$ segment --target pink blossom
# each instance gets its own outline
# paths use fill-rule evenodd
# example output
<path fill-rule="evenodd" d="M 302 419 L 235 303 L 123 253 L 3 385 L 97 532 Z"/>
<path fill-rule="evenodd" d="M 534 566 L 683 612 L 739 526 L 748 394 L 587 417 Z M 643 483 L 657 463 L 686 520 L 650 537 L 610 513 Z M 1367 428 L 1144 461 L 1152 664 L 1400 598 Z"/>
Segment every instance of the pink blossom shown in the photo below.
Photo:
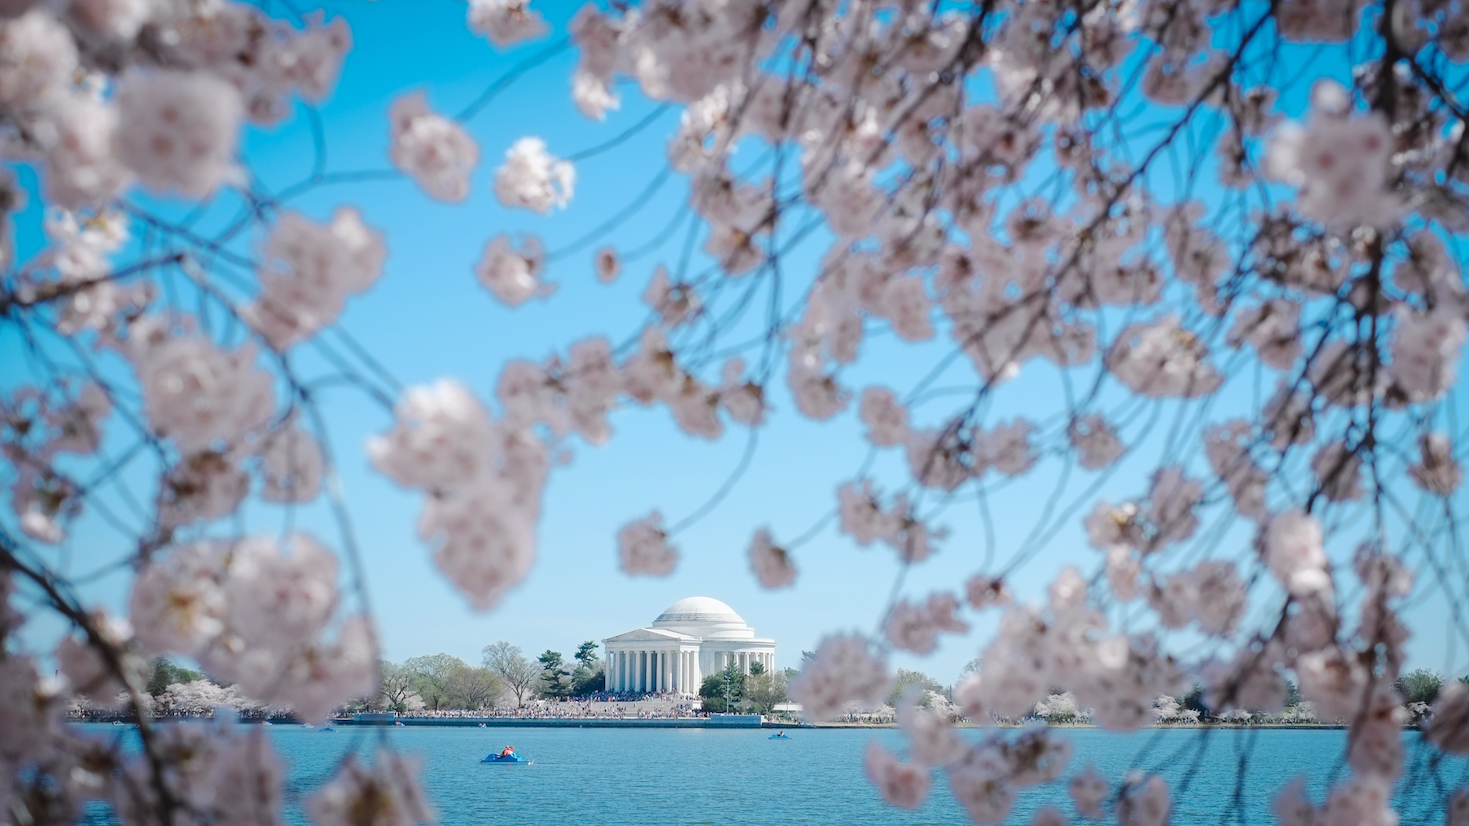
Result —
<path fill-rule="evenodd" d="M 1451 794 L 1447 808 L 1447 819 L 1446 826 L 1469 826 L 1469 786 L 1458 789 Z"/>
<path fill-rule="evenodd" d="M 1469 688 L 1462 682 L 1450 681 L 1442 687 L 1432 709 L 1430 721 L 1424 736 L 1444 752 L 1463 754 L 1469 754 Z"/>
<path fill-rule="evenodd" d="M 1031 826 L 1069 826 L 1069 819 L 1057 808 L 1046 806 L 1037 810 L 1032 817 Z"/>
<path fill-rule="evenodd" d="M 368 452 L 376 469 L 403 485 L 431 490 L 455 486 L 492 474 L 500 434 L 484 408 L 461 383 L 451 380 L 442 380 L 432 385 L 409 389 L 395 409 L 397 420 L 391 432 L 368 441 Z"/>
<path fill-rule="evenodd" d="M 1272 808 L 1281 826 L 1312 826 L 1315 811 L 1306 792 L 1306 778 L 1298 775 L 1291 782 L 1284 786 L 1274 799 Z"/>
<path fill-rule="evenodd" d="M 1453 457 L 1453 445 L 1448 436 L 1440 433 L 1429 433 L 1420 438 L 1420 460 L 1409 468 L 1409 475 L 1417 485 L 1426 491 L 1442 496 L 1450 496 L 1459 486 L 1463 477 L 1463 468 Z"/>
<path fill-rule="evenodd" d="M 205 449 L 184 457 L 179 464 L 169 470 L 160 483 L 157 506 L 160 523 L 171 528 L 217 519 L 236 512 L 248 493 L 250 484 L 249 477 L 238 465 L 233 455 Z"/>
<path fill-rule="evenodd" d="M 1262 541 L 1262 559 L 1280 583 L 1293 595 L 1305 596 L 1330 588 L 1332 583 L 1325 571 L 1327 560 L 1324 552 L 1321 528 L 1314 518 L 1297 509 L 1274 516 L 1266 527 Z"/>
<path fill-rule="evenodd" d="M 346 757 L 333 779 L 307 800 L 306 809 L 317 826 L 411 826 L 434 823 L 436 816 L 419 785 L 418 776 L 420 768 L 419 761 L 399 756 L 384 748 L 377 751 L 371 769 L 362 767 L 351 754 Z"/>
<path fill-rule="evenodd" d="M 790 697 L 802 705 L 805 716 L 817 721 L 830 719 L 838 714 L 846 703 L 853 702 L 877 705 L 886 698 L 891 681 L 886 664 L 873 653 L 869 641 L 858 634 L 826 636 L 819 644 L 814 658 L 808 661 L 801 672 L 790 682 Z"/>
<path fill-rule="evenodd" d="M 338 570 L 336 557 L 308 535 L 296 534 L 288 538 L 289 556 L 283 553 L 284 548 L 273 540 L 258 538 L 241 541 L 232 548 L 228 576 L 224 584 L 230 629 L 249 644 L 285 650 L 315 638 L 333 614 L 337 603 L 336 583 Z"/>
<path fill-rule="evenodd" d="M 764 423 L 766 408 L 764 400 L 764 388 L 755 382 L 744 379 L 745 365 L 744 361 L 737 357 L 731 357 L 725 364 L 721 371 L 722 383 L 719 389 L 719 402 L 733 420 L 754 428 Z"/>
<path fill-rule="evenodd" d="M 1392 788 L 1389 780 L 1369 776 L 1356 778 L 1334 788 L 1313 822 L 1319 826 L 1396 826 L 1399 822 L 1398 814 L 1391 808 Z"/>
<path fill-rule="evenodd" d="M 263 425 L 276 408 L 271 375 L 256 365 L 257 353 L 250 344 L 230 353 L 219 349 L 211 342 L 198 338 L 166 338 L 155 345 L 135 344 L 130 354 L 144 393 L 145 412 L 152 428 L 158 435 L 172 439 L 180 451 L 189 452 L 208 447 L 217 442 L 237 443 L 249 432 Z"/>
<path fill-rule="evenodd" d="M 967 750 L 966 743 L 951 726 L 948 721 L 932 711 L 921 707 L 910 698 L 899 702 L 897 713 L 899 726 L 910 741 L 913 763 L 929 766 L 942 766 L 951 764 L 963 759 Z"/>
<path fill-rule="evenodd" d="M 697 319 L 703 303 L 691 285 L 670 283 L 666 269 L 660 265 L 655 270 L 653 277 L 642 296 L 643 302 L 660 315 L 663 325 L 671 328 Z"/>
<path fill-rule="evenodd" d="M 1202 340 L 1183 327 L 1177 316 L 1167 316 L 1150 323 L 1132 324 L 1121 332 L 1106 359 L 1108 368 L 1127 387 L 1140 395 L 1163 398 L 1195 398 L 1211 394 L 1222 384 L 1222 376 L 1205 361 L 1207 350 Z"/>
<path fill-rule="evenodd" d="M 328 224 L 314 223 L 293 212 L 284 212 L 277 221 L 262 251 L 266 263 L 261 269 L 262 295 L 244 313 L 275 350 L 283 351 L 337 320 L 349 295 L 367 290 L 380 276 L 386 252 L 382 234 L 366 226 L 355 209 L 339 208 Z"/>
<path fill-rule="evenodd" d="M 1241 312 L 1229 334 L 1228 341 L 1232 346 L 1239 347 L 1247 343 L 1256 348 L 1262 362 L 1279 370 L 1290 370 L 1303 352 L 1299 327 L 1300 305 L 1285 299 L 1274 299 L 1249 310 Z"/>
<path fill-rule="evenodd" d="M 175 548 L 165 556 L 142 569 L 134 581 L 129 606 L 129 618 L 137 639 L 145 651 L 156 654 L 175 653 L 185 656 L 196 656 L 223 630 L 227 606 L 225 594 L 216 582 L 223 558 L 230 548 L 228 543 L 207 540 Z"/>
<path fill-rule="evenodd" d="M 390 111 L 391 135 L 390 157 L 395 166 L 409 175 L 433 198 L 443 201 L 462 201 L 469 193 L 469 176 L 479 161 L 479 147 L 463 128 L 431 110 L 422 91 L 401 96 L 394 102 Z"/>
<path fill-rule="evenodd" d="M 544 141 L 536 137 L 526 137 L 518 140 L 506 151 L 504 163 L 496 170 L 494 187 L 497 198 L 505 207 L 526 209 L 543 214 L 555 207 L 564 208 L 572 197 L 575 180 L 575 170 L 569 162 L 557 160 L 548 153 Z"/>
<path fill-rule="evenodd" d="M 1117 803 L 1117 819 L 1120 826 L 1165 826 L 1168 822 L 1171 810 L 1171 799 L 1166 781 L 1156 775 L 1150 775 L 1143 779 L 1134 780 L 1127 785 Z"/>
<path fill-rule="evenodd" d="M 1126 449 L 1122 443 L 1115 428 L 1099 415 L 1094 414 L 1077 417 L 1068 427 L 1068 437 L 1073 448 L 1077 450 L 1079 455 L 1078 463 L 1084 468 L 1091 470 L 1098 470 L 1109 466 L 1122 456 Z"/>
<path fill-rule="evenodd" d="M 964 808 L 973 822 L 980 824 L 997 824 L 1003 822 L 1014 806 L 1016 791 L 1008 779 L 1010 767 L 1000 749 L 990 742 L 973 747 L 962 761 L 948 768 L 949 783 L 955 798 Z"/>
<path fill-rule="evenodd" d="M 237 135 L 244 112 L 238 92 L 233 86 L 209 74 L 162 70 L 150 72 L 132 68 L 121 78 L 116 96 L 119 113 L 117 151 L 119 159 L 148 187 L 161 193 L 175 193 L 200 199 L 209 196 L 220 185 L 235 179 L 234 153 Z"/>
<path fill-rule="evenodd" d="M 434 561 L 477 610 L 487 610 L 495 606 L 505 593 L 521 582 L 529 572 L 535 553 L 533 527 L 534 511 L 517 502 L 506 484 L 494 479 L 482 479 L 461 486 L 451 493 L 428 500 L 419 522 L 419 533 L 425 539 L 435 541 Z"/>
<path fill-rule="evenodd" d="M 866 752 L 865 767 L 868 778 L 879 790 L 885 800 L 895 806 L 911 809 L 919 807 L 926 798 L 930 782 L 929 773 L 923 766 L 902 763 L 892 754 L 874 742 L 869 744 Z"/>
<path fill-rule="evenodd" d="M 497 235 L 487 242 L 476 270 L 480 282 L 505 304 L 516 306 L 532 298 L 546 297 L 556 288 L 539 280 L 545 265 L 545 255 L 540 240 L 534 236 L 521 236 L 518 250 L 512 246 L 509 236 Z"/>
<path fill-rule="evenodd" d="M 645 519 L 629 523 L 620 530 L 617 536 L 621 566 L 624 572 L 634 575 L 665 576 L 672 572 L 678 560 L 678 551 L 668 543 L 668 536 L 662 527 L 662 516 L 655 510 Z"/>
<path fill-rule="evenodd" d="M 1388 373 L 1409 399 L 1415 402 L 1431 401 L 1440 397 L 1454 384 L 1456 366 L 1469 333 L 1461 314 L 1442 308 L 1429 313 L 1417 313 L 1401 309 L 1395 314 L 1397 326 L 1391 344 L 1391 361 L 1388 366 Z"/>
<path fill-rule="evenodd" d="M 1068 791 L 1079 814 L 1090 819 L 1100 819 L 1103 815 L 1102 805 L 1110 795 L 1110 788 L 1105 778 L 1092 766 L 1088 766 L 1086 770 L 1072 778 L 1068 786 Z"/>
<path fill-rule="evenodd" d="M 78 64 L 77 45 L 64 26 L 43 9 L 34 9 L 12 19 L 0 22 L 0 109 L 20 112 L 40 108 L 63 94 L 70 85 Z"/>
<path fill-rule="evenodd" d="M 993 579 L 977 574 L 969 579 L 966 583 L 966 598 L 971 607 L 976 610 L 984 610 L 989 607 L 1008 605 L 1011 601 L 1011 595 L 1000 578 Z"/>
<path fill-rule="evenodd" d="M 498 47 L 502 48 L 544 35 L 548 28 L 540 14 L 530 8 L 531 0 L 469 0 L 468 23 L 471 29 L 487 38 Z"/>
<path fill-rule="evenodd" d="M 908 417 L 906 408 L 901 405 L 894 394 L 885 388 L 873 387 L 863 391 L 860 401 L 860 418 L 868 426 L 867 437 L 868 441 L 877 446 L 894 446 L 906 443 L 908 436 Z"/>
<path fill-rule="evenodd" d="M 1329 501 L 1338 502 L 1360 499 L 1363 495 L 1360 477 L 1360 459 L 1355 452 L 1348 449 L 1345 441 L 1339 440 L 1325 445 L 1312 459 L 1312 467 L 1323 492 Z"/>
<path fill-rule="evenodd" d="M 772 536 L 768 530 L 762 528 L 755 533 L 748 550 L 751 565 L 761 586 L 768 589 L 787 587 L 794 584 L 796 571 L 786 550 L 774 544 Z"/>
<path fill-rule="evenodd" d="M 310 434 L 293 425 L 267 436 L 260 457 L 260 470 L 264 482 L 261 497 L 265 502 L 298 503 L 311 501 L 319 494 L 325 461 L 320 447 Z"/>

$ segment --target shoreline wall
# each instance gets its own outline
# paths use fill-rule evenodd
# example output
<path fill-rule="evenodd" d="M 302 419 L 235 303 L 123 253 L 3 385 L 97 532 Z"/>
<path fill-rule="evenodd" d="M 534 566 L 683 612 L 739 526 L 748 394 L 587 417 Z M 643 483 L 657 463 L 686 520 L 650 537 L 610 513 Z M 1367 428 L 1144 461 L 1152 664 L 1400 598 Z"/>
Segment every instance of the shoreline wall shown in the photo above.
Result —
<path fill-rule="evenodd" d="M 358 718 L 333 720 L 333 726 L 394 726 L 399 722 L 405 727 L 419 726 L 436 727 L 478 727 L 482 725 L 487 728 L 673 728 L 760 728 L 764 722 L 760 715 L 721 715 L 704 718 L 473 718 L 390 718 L 379 715 L 359 715 Z"/>

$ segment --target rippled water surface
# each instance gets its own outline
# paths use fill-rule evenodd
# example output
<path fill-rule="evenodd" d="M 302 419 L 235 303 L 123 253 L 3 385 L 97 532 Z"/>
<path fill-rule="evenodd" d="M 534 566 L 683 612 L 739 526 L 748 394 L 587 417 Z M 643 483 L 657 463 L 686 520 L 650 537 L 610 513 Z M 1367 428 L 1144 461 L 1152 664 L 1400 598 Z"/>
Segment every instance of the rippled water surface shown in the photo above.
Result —
<path fill-rule="evenodd" d="M 861 756 L 873 738 L 902 754 L 903 738 L 893 730 L 791 730 L 789 741 L 772 741 L 769 730 L 667 730 L 343 727 L 334 732 L 277 725 L 268 730 L 288 765 L 288 795 L 293 799 L 292 822 L 305 822 L 298 804 L 330 778 L 338 761 L 351 749 L 367 755 L 383 737 L 399 751 L 422 758 L 422 782 L 446 825 L 559 823 L 614 824 L 956 824 L 969 822 L 937 774 L 928 802 L 915 812 L 885 806 L 863 775 Z M 1342 752 L 1346 732 L 1335 730 L 1220 730 L 1155 730 L 1125 735 L 1082 729 L 1061 732 L 1075 747 L 1063 780 L 1092 764 L 1114 781 L 1135 766 L 1164 774 L 1174 789 L 1174 824 L 1271 823 L 1270 803 L 1275 791 L 1297 774 L 1309 775 L 1313 797 L 1319 802 Z M 1403 822 L 1442 825 L 1446 792 L 1469 781 L 1469 760 L 1455 759 L 1428 771 L 1431 749 L 1419 748 L 1416 732 L 1404 735 L 1411 772 L 1421 779 L 1399 785 Z M 1063 786 L 1023 789 L 1008 823 L 1027 824 L 1034 810 L 1049 803 L 1074 816 Z M 510 743 L 534 766 L 484 765 L 477 761 Z M 1238 811 L 1233 807 L 1240 756 L 1249 751 Z M 1192 772 L 1186 790 L 1179 785 Z"/>

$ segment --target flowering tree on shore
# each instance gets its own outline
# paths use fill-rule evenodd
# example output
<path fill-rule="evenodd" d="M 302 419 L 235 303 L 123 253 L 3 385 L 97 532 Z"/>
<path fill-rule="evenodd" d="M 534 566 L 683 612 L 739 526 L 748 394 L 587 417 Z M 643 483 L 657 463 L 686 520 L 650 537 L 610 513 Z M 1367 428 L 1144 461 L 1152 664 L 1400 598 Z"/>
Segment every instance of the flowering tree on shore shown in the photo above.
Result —
<path fill-rule="evenodd" d="M 901 455 L 908 482 L 886 490 L 864 470 L 837 491 L 829 515 L 855 544 L 882 546 L 913 567 L 945 547 L 944 513 L 1030 475 L 1056 479 L 1041 518 L 1019 547 L 989 548 L 963 587 L 872 606 L 879 633 L 828 636 L 789 690 L 814 718 L 888 698 L 893 650 L 927 654 L 981 611 L 1001 612 L 1000 628 L 954 696 L 970 719 L 1024 716 L 1058 684 L 1105 729 L 1135 730 L 1195 674 L 1214 710 L 1280 711 L 1291 673 L 1320 718 L 1348 720 L 1347 774 L 1318 802 L 1291 785 L 1276 806 L 1284 822 L 1395 823 L 1390 790 L 1404 771 L 1399 696 L 1409 595 L 1445 603 L 1456 635 L 1468 635 L 1461 462 L 1466 442 L 1452 408 L 1468 312 L 1461 236 L 1469 227 L 1469 15 L 1462 0 L 1228 2 L 1224 0 L 1000 0 L 929 4 L 859 0 L 667 0 L 581 9 L 569 26 L 581 62 L 570 80 L 575 105 L 595 122 L 636 93 L 682 113 L 665 149 L 670 172 L 688 182 L 690 254 L 647 277 L 647 321 L 619 343 L 586 337 L 548 361 L 503 364 L 493 400 L 452 378 L 404 389 L 336 323 L 346 304 L 378 282 L 392 229 L 349 205 L 318 221 L 290 209 L 305 191 L 403 175 L 439 202 L 463 202 L 482 153 L 464 122 L 410 91 L 391 107 L 391 171 L 333 171 L 321 144 L 308 177 L 270 192 L 236 162 L 239 136 L 329 95 L 353 42 L 347 22 L 224 0 L 0 0 L 0 160 L 0 212 L 37 198 L 49 208 L 44 250 L 0 243 L 0 315 L 24 362 L 0 403 L 9 511 L 0 522 L 6 649 L 0 667 L 0 809 L 68 821 L 88 798 L 108 798 L 128 822 L 278 820 L 281 766 L 262 736 L 230 736 L 202 752 L 200 729 L 141 727 L 137 754 L 107 751 L 60 722 L 66 692 L 143 708 L 143 666 L 151 656 L 186 656 L 252 700 L 318 719 L 349 699 L 375 695 L 379 652 L 327 434 L 317 385 L 299 367 L 303 353 L 327 354 L 342 378 L 395 416 L 364 449 L 374 469 L 423 497 L 418 529 L 434 563 L 477 609 L 489 610 L 531 570 L 546 479 L 567 444 L 606 442 L 616 409 L 663 406 L 690 436 L 754 433 L 777 413 L 827 422 L 852 409 L 867 428 L 856 455 Z M 935 770 L 976 823 L 1003 821 L 1021 789 L 1061 778 L 1070 746 L 1044 730 L 967 742 L 932 711 L 899 710 L 911 753 L 905 762 L 874 744 L 865 767 L 892 804 L 921 805 Z M 351 760 L 307 808 L 317 824 L 359 823 L 368 803 L 406 822 L 431 816 L 405 762 L 385 752 L 369 771 Z M 492 192 L 505 207 L 550 215 L 576 197 L 576 165 L 527 133 L 498 162 Z M 125 619 L 83 601 L 50 548 L 93 524 L 127 539 L 106 563 L 135 569 Z M 553 262 L 540 238 L 490 232 L 472 274 L 500 302 L 554 301 Z M 1069 781 L 1078 814 L 1140 825 L 1166 822 L 1173 793 L 1161 777 L 1106 778 L 1090 771 Z M 609 543 L 631 576 L 663 576 L 678 566 L 677 523 L 636 513 Z M 550 34 L 528 0 L 470 0 L 467 24 L 502 49 Z M 1013 572 L 1041 558 L 1061 525 L 1083 526 L 1096 564 L 1058 570 L 1045 594 L 1015 593 Z M 1469 688 L 1451 681 L 1434 700 L 1421 749 L 1469 753 Z M 762 586 L 779 590 L 797 579 L 802 541 L 752 525 L 748 564 Z M 885 336 L 943 356 L 905 372 L 907 387 L 855 386 L 865 355 Z M 239 218 L 210 233 L 150 209 L 146 194 L 237 208 Z M 53 652 L 25 651 L 14 629 L 45 612 L 74 629 Z M 294 530 L 292 508 L 325 497 L 341 522 L 332 539 Z M 636 206 L 605 223 L 593 265 L 605 281 L 632 275 L 609 234 Z M 282 530 L 244 532 L 233 518 L 247 499 L 280 506 Z M 1056 391 L 1019 407 L 1007 395 L 1022 372 L 1042 374 Z M 66 689 L 40 679 L 37 656 L 54 657 Z M 1168 645 L 1181 632 L 1206 640 L 1201 658 Z M 816 271 L 794 272 L 792 256 L 819 247 Z M 270 789 L 243 803 L 206 790 Z M 1469 809 L 1463 788 L 1443 808 Z"/>

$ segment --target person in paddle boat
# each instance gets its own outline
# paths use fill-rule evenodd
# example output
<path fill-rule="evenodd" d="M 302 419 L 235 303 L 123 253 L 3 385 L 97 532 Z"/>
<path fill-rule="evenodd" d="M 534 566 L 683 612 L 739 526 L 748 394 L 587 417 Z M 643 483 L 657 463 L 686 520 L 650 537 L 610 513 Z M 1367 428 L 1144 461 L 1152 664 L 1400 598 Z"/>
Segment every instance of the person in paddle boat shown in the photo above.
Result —
<path fill-rule="evenodd" d="M 499 755 L 500 759 L 516 757 L 516 753 L 512 745 L 507 745 Z"/>

